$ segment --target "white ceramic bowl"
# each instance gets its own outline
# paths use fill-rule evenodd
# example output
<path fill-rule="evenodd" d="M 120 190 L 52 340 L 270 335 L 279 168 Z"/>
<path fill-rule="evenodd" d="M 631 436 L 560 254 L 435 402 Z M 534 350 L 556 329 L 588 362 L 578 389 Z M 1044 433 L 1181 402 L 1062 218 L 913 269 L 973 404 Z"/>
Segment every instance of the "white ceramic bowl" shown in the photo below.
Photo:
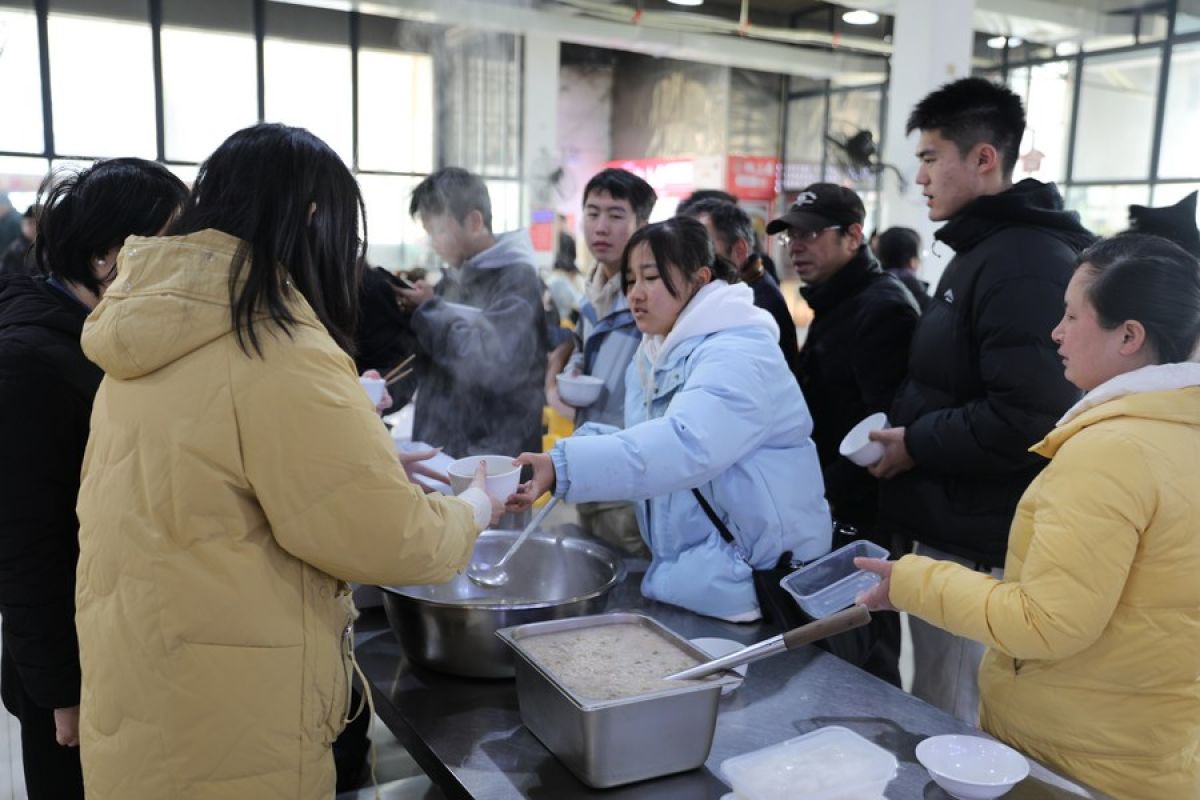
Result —
<path fill-rule="evenodd" d="M 604 385 L 603 379 L 585 375 L 578 375 L 574 376 L 563 373 L 556 376 L 556 380 L 560 398 L 569 405 L 576 407 L 588 407 L 597 400 Z"/>
<path fill-rule="evenodd" d="M 959 800 L 991 800 L 1005 794 L 1029 774 L 1030 768 L 1026 758 L 1010 747 L 999 742 L 975 736 L 959 735 L 941 735 L 925 739 L 916 746 L 916 758 L 927 770 L 931 778 L 948 793 Z"/>
<path fill-rule="evenodd" d="M 883 444 L 869 440 L 869 433 L 889 427 L 889 423 L 886 413 L 878 412 L 865 418 L 853 427 L 842 440 L 838 452 L 859 466 L 870 467 L 882 459 L 884 452 Z"/>
<path fill-rule="evenodd" d="M 521 467 L 512 464 L 512 457 L 495 455 L 482 455 L 463 458 L 454 461 L 446 469 L 454 493 L 459 494 L 468 488 L 472 480 L 479 461 L 483 460 L 487 466 L 486 492 L 495 499 L 503 501 L 516 492 L 519 485 Z"/>
<path fill-rule="evenodd" d="M 360 377 L 359 382 L 368 395 L 373 405 L 378 406 L 382 399 L 386 388 L 386 382 L 381 378 Z"/>

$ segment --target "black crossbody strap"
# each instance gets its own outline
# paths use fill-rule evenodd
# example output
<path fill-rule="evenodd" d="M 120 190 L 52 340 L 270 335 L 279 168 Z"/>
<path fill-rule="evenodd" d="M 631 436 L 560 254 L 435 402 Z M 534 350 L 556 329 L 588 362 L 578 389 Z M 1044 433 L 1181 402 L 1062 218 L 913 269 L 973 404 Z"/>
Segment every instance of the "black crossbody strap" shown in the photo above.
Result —
<path fill-rule="evenodd" d="M 702 494 L 697 488 L 692 488 L 692 492 L 700 505 L 712 523 L 716 526 L 722 537 L 727 543 L 736 544 L 735 540 L 731 533 L 715 512 L 711 506 Z"/>

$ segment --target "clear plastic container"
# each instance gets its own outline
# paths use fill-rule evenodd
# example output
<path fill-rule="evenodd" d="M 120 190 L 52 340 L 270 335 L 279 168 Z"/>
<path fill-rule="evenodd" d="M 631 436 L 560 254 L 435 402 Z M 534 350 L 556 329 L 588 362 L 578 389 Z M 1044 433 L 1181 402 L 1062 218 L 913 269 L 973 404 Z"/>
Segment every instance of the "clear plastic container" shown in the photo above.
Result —
<path fill-rule="evenodd" d="M 844 727 L 828 726 L 775 745 L 725 760 L 721 766 L 722 777 L 740 800 L 872 800 L 882 797 L 889 782 L 897 775 L 898 761 L 892 754 Z"/>
<path fill-rule="evenodd" d="M 793 596 L 800 607 L 814 619 L 820 619 L 852 605 L 857 595 L 879 583 L 880 578 L 874 574 L 857 569 L 852 560 L 857 557 L 887 558 L 889 554 L 885 548 L 865 540 L 858 540 L 842 547 L 806 565 L 782 579 L 779 584 Z"/>

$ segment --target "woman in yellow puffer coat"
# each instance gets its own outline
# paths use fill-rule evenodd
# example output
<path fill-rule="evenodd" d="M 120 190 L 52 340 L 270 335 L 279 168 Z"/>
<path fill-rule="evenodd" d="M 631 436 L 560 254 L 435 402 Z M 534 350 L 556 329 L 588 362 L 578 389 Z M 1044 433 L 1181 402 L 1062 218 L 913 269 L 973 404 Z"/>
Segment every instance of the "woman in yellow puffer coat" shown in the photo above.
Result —
<path fill-rule="evenodd" d="M 353 610 L 345 581 L 406 584 L 444 581 L 467 564 L 478 532 L 501 509 L 476 486 L 457 498 L 423 495 L 400 471 L 390 438 L 360 386 L 349 354 L 356 309 L 360 193 L 349 171 L 329 147 L 305 130 L 260 124 L 234 134 L 206 162 L 170 238 L 129 238 L 117 259 L 118 276 L 84 326 L 82 348 L 106 373 L 95 402 L 78 506 L 80 541 L 76 602 L 82 673 L 81 740 L 85 789 L 90 800 L 193 800 L 223 798 L 327 800 L 335 788 L 330 745 L 346 721 L 353 666 L 348 658 Z"/>
<path fill-rule="evenodd" d="M 1200 364 L 1192 363 L 1200 337 L 1200 266 L 1192 256 L 1162 238 L 1127 234 L 1100 242 L 1084 252 L 1066 293 L 1066 311 L 1053 334 L 1069 380 L 1088 393 L 1033 450 L 1053 460 L 1025 492 L 1012 523 L 1003 581 L 950 563 L 909 555 L 894 563 L 862 558 L 856 563 L 883 576 L 882 583 L 859 599 L 871 609 L 896 608 L 990 646 L 980 670 L 981 727 L 1023 751 L 1121 800 L 1194 800 L 1200 796 L 1200 487 Z"/>

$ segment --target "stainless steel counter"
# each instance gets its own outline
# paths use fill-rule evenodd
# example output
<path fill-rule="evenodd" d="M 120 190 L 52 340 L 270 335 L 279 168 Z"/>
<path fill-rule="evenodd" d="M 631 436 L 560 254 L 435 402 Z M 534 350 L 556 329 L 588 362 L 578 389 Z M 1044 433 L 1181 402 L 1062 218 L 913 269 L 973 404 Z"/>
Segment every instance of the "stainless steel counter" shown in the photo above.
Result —
<path fill-rule="evenodd" d="M 608 790 L 590 790 L 561 765 L 521 723 L 513 681 L 466 680 L 425 670 L 409 664 L 378 611 L 361 619 L 357 657 L 373 691 L 377 713 L 447 797 L 498 800 L 528 798 L 550 800 L 601 797 L 613 800 L 696 800 L 721 797 L 729 790 L 717 776 L 722 760 L 829 725 L 844 725 L 896 755 L 901 768 L 884 795 L 891 800 L 948 800 L 949 796 L 933 783 L 915 757 L 915 746 L 933 734 L 978 732 L 937 709 L 811 646 L 750 665 L 744 685 L 722 699 L 712 750 L 704 767 L 691 772 Z M 641 571 L 631 570 L 630 578 L 611 595 L 608 610 L 635 610 L 648 614 L 687 638 L 720 637 L 751 644 L 775 632 L 758 625 L 737 625 L 704 618 L 670 606 L 647 602 L 639 593 Z M 1006 800 L 1050 800 L 1054 798 L 1100 797 L 1034 763 L 1032 775 L 1006 796 Z"/>

